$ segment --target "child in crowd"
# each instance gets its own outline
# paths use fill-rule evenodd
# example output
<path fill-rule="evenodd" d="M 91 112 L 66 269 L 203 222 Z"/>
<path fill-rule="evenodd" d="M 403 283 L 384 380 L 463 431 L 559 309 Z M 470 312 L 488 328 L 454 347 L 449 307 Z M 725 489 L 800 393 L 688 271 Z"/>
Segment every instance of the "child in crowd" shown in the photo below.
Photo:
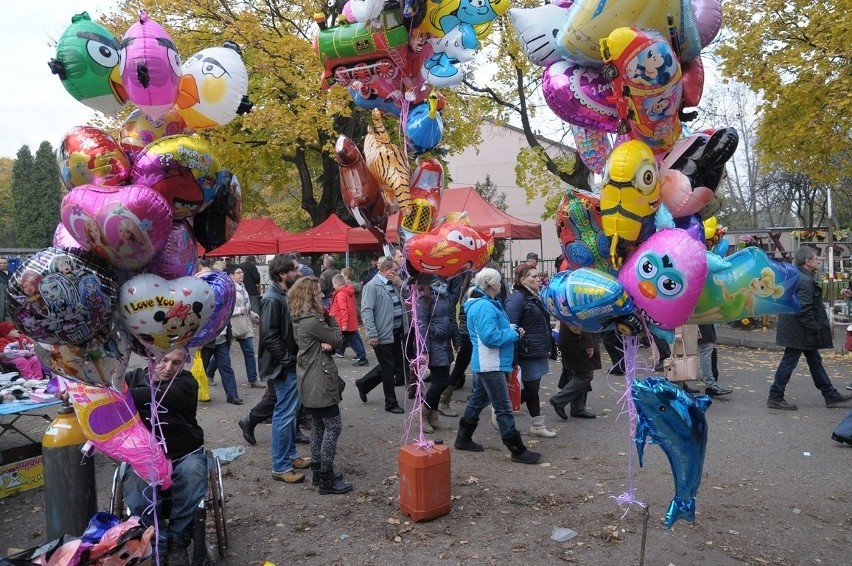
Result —
<path fill-rule="evenodd" d="M 26 379 L 33 379 L 40 380 L 44 377 L 40 360 L 34 354 L 34 344 L 32 340 L 18 331 L 11 322 L 3 321 L 0 325 L 0 357 L 4 363 L 11 364 L 16 367 L 20 376 Z"/>

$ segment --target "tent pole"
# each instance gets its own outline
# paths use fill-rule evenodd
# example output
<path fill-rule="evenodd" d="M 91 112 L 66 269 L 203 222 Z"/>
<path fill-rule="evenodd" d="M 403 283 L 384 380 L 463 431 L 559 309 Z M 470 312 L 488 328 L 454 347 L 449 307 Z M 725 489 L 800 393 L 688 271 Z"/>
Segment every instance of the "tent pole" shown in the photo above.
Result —
<path fill-rule="evenodd" d="M 509 260 L 509 264 L 510 272 L 511 272 L 513 264 L 514 264 L 513 258 L 512 243 L 512 239 L 510 238 L 506 241 L 508 241 L 509 253 L 510 257 Z"/>

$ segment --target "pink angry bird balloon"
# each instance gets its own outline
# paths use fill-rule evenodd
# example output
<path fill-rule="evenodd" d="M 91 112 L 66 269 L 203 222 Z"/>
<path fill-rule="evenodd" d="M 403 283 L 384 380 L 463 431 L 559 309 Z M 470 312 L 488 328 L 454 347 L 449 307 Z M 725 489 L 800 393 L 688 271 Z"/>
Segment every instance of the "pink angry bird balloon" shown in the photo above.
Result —
<path fill-rule="evenodd" d="M 119 54 L 118 66 L 123 85 L 130 100 L 144 113 L 154 119 L 158 119 L 173 107 L 177 99 L 179 83 L 182 74 L 180 57 L 170 36 L 162 26 L 149 19 L 146 12 L 142 10 L 139 21 L 130 27 L 124 36 Z"/>
<path fill-rule="evenodd" d="M 630 297 L 651 323 L 665 330 L 672 330 L 686 322 L 692 313 L 704 286 L 708 270 L 704 245 L 681 229 L 665 229 L 652 235 L 637 248 L 620 269 L 618 277 Z"/>

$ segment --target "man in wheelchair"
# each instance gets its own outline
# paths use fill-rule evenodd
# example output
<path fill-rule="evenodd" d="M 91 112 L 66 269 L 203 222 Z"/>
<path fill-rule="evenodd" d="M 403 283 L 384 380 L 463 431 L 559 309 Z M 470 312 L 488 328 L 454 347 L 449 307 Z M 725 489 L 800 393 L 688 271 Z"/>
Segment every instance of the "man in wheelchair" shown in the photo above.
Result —
<path fill-rule="evenodd" d="M 164 440 L 166 453 L 172 463 L 171 509 L 166 517 L 162 507 L 163 491 L 152 486 L 129 470 L 123 481 L 124 499 L 132 514 L 140 517 L 147 527 L 154 523 L 152 502 L 156 502 L 158 531 L 157 550 L 161 566 L 190 566 L 187 549 L 192 537 L 193 510 L 206 495 L 208 483 L 208 466 L 204 448 L 204 434 L 196 419 L 198 386 L 192 374 L 183 367 L 189 358 L 188 352 L 183 348 L 170 351 L 155 366 L 151 376 L 145 367 L 126 372 L 125 379 L 143 423 L 159 439 Z M 152 428 L 151 415 L 152 389 L 158 406 Z"/>

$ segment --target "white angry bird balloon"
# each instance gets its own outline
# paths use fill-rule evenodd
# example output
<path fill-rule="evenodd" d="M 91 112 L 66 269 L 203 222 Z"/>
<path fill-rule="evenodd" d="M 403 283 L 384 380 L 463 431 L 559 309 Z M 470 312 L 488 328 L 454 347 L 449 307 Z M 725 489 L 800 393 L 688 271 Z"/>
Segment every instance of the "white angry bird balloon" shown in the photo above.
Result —
<path fill-rule="evenodd" d="M 226 42 L 223 47 L 208 48 L 198 52 L 186 60 L 182 66 L 183 74 L 180 81 L 180 90 L 177 103 L 177 112 L 189 128 L 198 129 L 212 128 L 227 124 L 238 115 L 250 111 L 252 105 L 247 96 L 248 77 L 239 47 L 235 43 Z"/>

